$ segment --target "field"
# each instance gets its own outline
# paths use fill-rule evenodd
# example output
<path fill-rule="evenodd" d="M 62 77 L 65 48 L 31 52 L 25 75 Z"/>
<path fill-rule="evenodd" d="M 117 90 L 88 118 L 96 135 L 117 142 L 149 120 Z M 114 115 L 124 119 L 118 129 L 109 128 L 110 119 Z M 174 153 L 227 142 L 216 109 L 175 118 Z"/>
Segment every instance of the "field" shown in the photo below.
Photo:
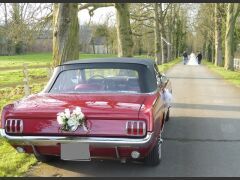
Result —
<path fill-rule="evenodd" d="M 28 67 L 45 66 L 49 66 L 50 62 L 51 64 L 52 54 L 50 53 L 30 53 L 30 54 L 11 56 L 0 56 L 0 62 L 1 62 L 0 66 L 0 70 L 4 68 L 4 69 L 9 68 L 11 69 L 14 68 L 22 67 L 23 64 L 26 63 L 30 66 Z M 109 55 L 103 54 L 81 54 L 79 55 L 80 59 L 89 58 L 96 58 L 112 57 L 116 57 L 116 55 L 112 55 L 108 54 Z"/>

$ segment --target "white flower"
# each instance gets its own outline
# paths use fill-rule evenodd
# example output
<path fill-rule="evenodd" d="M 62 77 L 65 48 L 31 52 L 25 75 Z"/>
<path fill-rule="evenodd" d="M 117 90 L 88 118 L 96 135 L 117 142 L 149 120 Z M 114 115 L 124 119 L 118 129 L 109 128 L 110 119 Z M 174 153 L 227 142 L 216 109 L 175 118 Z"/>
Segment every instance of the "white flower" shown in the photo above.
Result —
<path fill-rule="evenodd" d="M 63 117 L 65 117 L 65 116 L 64 112 L 61 112 L 57 114 L 60 116 Z"/>
<path fill-rule="evenodd" d="M 76 107 L 73 111 L 72 114 L 69 109 L 65 109 L 63 112 L 59 112 L 57 115 L 57 119 L 58 123 L 64 127 L 66 125 L 69 127 L 65 130 L 73 130 L 74 132 L 73 128 L 76 127 L 76 129 L 79 125 L 83 125 L 84 127 L 83 128 L 86 132 L 87 130 L 87 129 L 83 124 L 84 116 L 84 114 L 82 112 L 80 107 Z"/>
<path fill-rule="evenodd" d="M 80 107 L 76 107 L 74 112 L 76 113 L 74 114 L 78 114 L 77 115 L 81 113 L 82 113 L 81 108 Z"/>
<path fill-rule="evenodd" d="M 83 119 L 84 117 L 84 115 L 81 111 L 78 115 L 78 118 Z"/>
<path fill-rule="evenodd" d="M 69 119 L 71 114 L 69 109 L 65 109 L 65 116 L 68 120 Z"/>
<path fill-rule="evenodd" d="M 67 121 L 68 126 L 74 126 L 78 125 L 78 122 L 75 120 L 77 119 L 71 118 Z"/>
<path fill-rule="evenodd" d="M 60 125 L 63 125 L 64 124 L 63 120 L 61 116 L 57 116 L 57 120 Z"/>

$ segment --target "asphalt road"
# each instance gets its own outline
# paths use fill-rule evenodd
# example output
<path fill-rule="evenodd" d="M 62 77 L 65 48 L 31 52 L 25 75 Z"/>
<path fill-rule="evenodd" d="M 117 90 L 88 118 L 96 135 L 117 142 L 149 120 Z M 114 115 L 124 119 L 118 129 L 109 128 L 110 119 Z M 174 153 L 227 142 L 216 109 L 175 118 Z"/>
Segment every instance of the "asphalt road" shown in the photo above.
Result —
<path fill-rule="evenodd" d="M 138 163 L 130 162 L 122 165 L 119 161 L 103 160 L 105 161 L 96 160 L 89 162 L 57 161 L 50 164 L 41 163 L 30 170 L 25 176 L 95 176 L 120 177 L 124 176 L 137 177 L 155 177 L 166 176 L 171 177 L 182 176 L 186 177 L 221 176 L 240 176 L 240 88 L 235 87 L 223 80 L 218 76 L 211 72 L 204 66 L 186 66 L 179 64 L 167 72 L 167 76 L 171 79 L 173 88 L 173 96 L 174 96 L 171 113 L 171 119 L 166 125 L 163 133 L 164 139 L 162 150 L 162 162 L 156 167 L 148 167 Z"/>

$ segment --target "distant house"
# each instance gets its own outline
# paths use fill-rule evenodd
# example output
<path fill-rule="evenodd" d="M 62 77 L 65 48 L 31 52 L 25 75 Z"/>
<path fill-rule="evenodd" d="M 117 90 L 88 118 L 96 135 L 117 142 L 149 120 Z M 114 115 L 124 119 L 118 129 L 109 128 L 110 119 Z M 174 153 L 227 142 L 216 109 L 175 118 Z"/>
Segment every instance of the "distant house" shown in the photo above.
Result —
<path fill-rule="evenodd" d="M 91 49 L 92 53 L 101 54 L 105 54 L 109 53 L 107 51 L 106 42 L 106 38 L 104 37 L 92 37 L 90 41 L 91 47 Z"/>
<path fill-rule="evenodd" d="M 79 40 L 80 46 L 80 51 L 84 53 L 90 53 L 103 54 L 107 54 L 106 39 L 105 37 L 93 37 L 93 33 L 90 27 L 85 25 L 81 25 L 79 29 L 80 29 L 80 36 Z"/>
<path fill-rule="evenodd" d="M 80 37 L 79 39 L 79 43 L 80 47 L 79 51 L 83 53 L 88 53 L 105 54 L 107 53 L 106 42 L 106 41 L 105 37 L 93 37 L 92 35 L 92 31 L 90 27 L 86 25 L 81 25 L 79 28 Z M 26 47 L 26 51 L 29 52 L 52 52 L 53 33 L 52 30 L 51 24 L 47 26 L 40 32 L 35 36 L 36 38 Z M 0 50 L 0 55 L 4 55 L 9 54 L 6 44 L 7 41 L 5 37 L 0 33 Z M 0 31 L 1 33 L 1 27 L 0 25 Z M 14 54 L 14 52 L 11 53 Z"/>

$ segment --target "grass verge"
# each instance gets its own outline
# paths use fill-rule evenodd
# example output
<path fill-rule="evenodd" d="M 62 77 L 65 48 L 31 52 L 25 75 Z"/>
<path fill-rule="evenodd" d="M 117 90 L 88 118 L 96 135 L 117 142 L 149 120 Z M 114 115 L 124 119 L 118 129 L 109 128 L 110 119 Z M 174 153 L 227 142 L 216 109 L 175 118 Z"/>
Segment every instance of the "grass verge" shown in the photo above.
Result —
<path fill-rule="evenodd" d="M 231 71 L 227 70 L 223 67 L 218 67 L 213 64 L 212 63 L 205 60 L 203 62 L 204 66 L 205 65 L 211 70 L 219 75 L 224 79 L 231 83 L 232 84 L 237 85 L 235 86 L 240 87 L 240 71 Z"/>
<path fill-rule="evenodd" d="M 37 163 L 37 161 L 33 154 L 31 155 L 23 153 L 18 153 L 5 139 L 1 138 L 0 139 L 0 176 L 3 177 L 14 177 L 23 176 L 28 170 L 31 166 Z M 7 104 L 17 100 L 23 97 L 24 92 L 23 91 L 23 86 L 19 86 L 15 88 L 6 88 L 0 89 L 0 96 L 4 98 L 0 98 L 0 113 L 1 111 L 3 106 Z M 42 90 L 45 84 L 45 83 L 41 84 L 32 84 L 32 93 L 36 93 Z"/>
<path fill-rule="evenodd" d="M 159 71 L 165 73 L 166 73 L 166 71 L 173 67 L 175 65 L 179 63 L 180 63 L 181 59 L 182 58 L 177 58 L 167 63 L 160 65 L 158 65 Z"/>
<path fill-rule="evenodd" d="M 23 176 L 28 169 L 37 162 L 37 161 L 33 155 L 31 155 L 23 153 L 18 153 L 12 146 L 11 147 L 7 141 L 1 138 L 0 139 L 0 176 L 3 177 L 14 177 Z"/>

